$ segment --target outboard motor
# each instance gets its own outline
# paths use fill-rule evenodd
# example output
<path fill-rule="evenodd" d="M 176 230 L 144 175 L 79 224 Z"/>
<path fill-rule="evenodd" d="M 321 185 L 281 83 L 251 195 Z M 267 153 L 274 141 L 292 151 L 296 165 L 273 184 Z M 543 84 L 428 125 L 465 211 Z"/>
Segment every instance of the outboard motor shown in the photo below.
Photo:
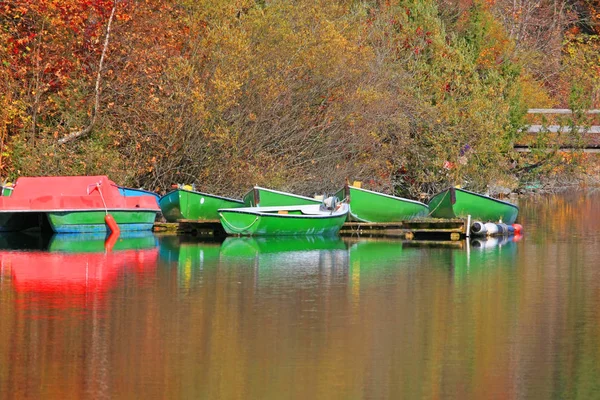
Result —
<path fill-rule="evenodd" d="M 332 196 L 330 197 L 325 198 L 321 204 L 320 209 L 323 211 L 334 211 L 338 208 L 339 200 L 336 196 Z"/>

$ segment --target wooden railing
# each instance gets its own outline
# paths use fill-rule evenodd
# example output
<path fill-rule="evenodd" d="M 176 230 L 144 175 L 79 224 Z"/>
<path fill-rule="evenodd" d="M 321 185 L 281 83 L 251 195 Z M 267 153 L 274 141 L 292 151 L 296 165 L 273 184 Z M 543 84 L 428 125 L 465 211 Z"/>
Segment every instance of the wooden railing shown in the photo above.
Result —
<path fill-rule="evenodd" d="M 560 114 L 565 115 L 569 115 L 574 113 L 571 109 L 528 109 L 528 114 L 553 114 L 558 115 Z M 583 113 L 586 114 L 600 114 L 600 110 L 594 109 L 590 110 L 584 110 Z"/>
<path fill-rule="evenodd" d="M 600 152 L 600 110 L 597 109 L 585 110 L 581 112 L 585 121 L 585 126 L 577 126 L 573 127 L 570 121 L 574 113 L 571 109 L 528 109 L 530 123 L 525 133 L 519 142 L 515 144 L 515 150 L 525 152 L 530 151 L 530 147 L 537 141 L 536 135 L 543 133 L 547 134 L 546 138 L 549 144 L 557 147 L 564 151 L 582 150 L 586 152 Z M 574 135 L 572 131 L 575 127 L 577 135 Z M 543 122 L 539 120 L 543 118 Z"/>

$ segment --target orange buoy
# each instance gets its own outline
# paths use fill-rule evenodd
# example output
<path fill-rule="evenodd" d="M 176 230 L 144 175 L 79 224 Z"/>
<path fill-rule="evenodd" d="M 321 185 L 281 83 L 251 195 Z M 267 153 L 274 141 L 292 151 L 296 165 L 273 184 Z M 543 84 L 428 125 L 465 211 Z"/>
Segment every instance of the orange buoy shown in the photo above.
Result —
<path fill-rule="evenodd" d="M 111 214 L 106 214 L 105 217 L 105 222 L 111 232 L 118 235 L 120 231 L 119 227 L 114 218 Z"/>
<path fill-rule="evenodd" d="M 516 224 L 516 223 L 512 225 L 514 229 L 515 234 L 519 234 L 522 233 L 522 229 L 523 229 L 522 225 L 518 224 Z"/>
<path fill-rule="evenodd" d="M 118 239 L 119 235 L 119 231 L 115 232 L 111 232 L 111 234 L 105 239 L 104 246 L 105 251 L 108 252 L 112 251 L 112 250 Z"/>

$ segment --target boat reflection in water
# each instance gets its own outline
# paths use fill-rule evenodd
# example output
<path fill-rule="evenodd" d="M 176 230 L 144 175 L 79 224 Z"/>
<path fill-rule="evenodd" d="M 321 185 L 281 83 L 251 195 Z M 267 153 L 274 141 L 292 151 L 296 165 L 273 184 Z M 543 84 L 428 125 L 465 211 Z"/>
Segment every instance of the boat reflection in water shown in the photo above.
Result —
<path fill-rule="evenodd" d="M 160 238 L 160 258 L 163 264 L 176 264 L 177 278 L 179 287 L 189 289 L 193 286 L 204 287 L 217 284 L 220 279 L 229 279 L 241 282 L 250 282 L 254 285 L 261 279 L 280 278 L 291 282 L 295 279 L 300 279 L 308 274 L 328 274 L 336 266 L 345 270 L 347 259 L 347 249 L 345 243 L 338 237 L 306 236 L 302 237 L 228 237 L 223 242 L 211 241 L 199 241 L 196 237 L 166 236 Z M 298 280 L 299 285 L 304 283 Z"/>
<path fill-rule="evenodd" d="M 274 237 L 229 237 L 223 243 L 221 248 L 222 260 L 234 261 L 255 259 L 270 260 L 273 262 L 285 263 L 287 261 L 294 263 L 294 260 L 307 260 L 312 257 L 318 257 L 322 254 L 331 251 L 346 250 L 346 245 L 339 237 L 319 236 L 302 236 L 298 237 L 292 236 L 276 236 Z"/>
<path fill-rule="evenodd" d="M 351 244 L 349 249 L 350 261 L 350 269 L 360 268 L 364 272 L 368 271 L 379 272 L 386 270 L 414 265 L 420 255 L 420 250 L 412 248 L 405 248 L 402 242 L 397 240 L 375 239 L 362 239 Z"/>
<path fill-rule="evenodd" d="M 346 246 L 342 240 L 338 237 L 322 236 L 275 236 L 273 237 L 230 237 L 225 240 L 222 245 L 222 252 L 226 258 L 253 258 L 261 255 L 276 254 L 284 254 L 291 256 L 298 254 L 316 253 L 323 250 L 345 250 Z"/>
<path fill-rule="evenodd" d="M 125 269 L 143 270 L 155 266 L 158 254 L 155 236 L 150 232 L 132 232 L 118 236 L 107 236 L 103 234 L 60 234 L 49 237 L 47 242 L 41 237 L 34 238 L 28 243 L 32 246 L 27 250 L 0 250 L 0 266 L 3 276 L 9 276 L 17 292 L 64 293 L 76 294 L 97 291 L 104 291 L 112 287 L 119 273 Z M 14 240 L 5 238 L 10 244 Z"/>
<path fill-rule="evenodd" d="M 305 236 L 303 237 L 229 237 L 223 243 L 221 249 L 221 262 L 231 269 L 252 267 L 254 272 L 254 280 L 264 284 L 279 282 L 286 282 L 291 285 L 300 286 L 328 282 L 334 277 L 346 274 L 347 256 L 347 247 L 343 240 L 338 237 Z M 311 275 L 318 279 L 314 280 L 308 279 Z"/>
<path fill-rule="evenodd" d="M 198 241 L 197 237 L 175 236 L 165 236 L 159 238 L 160 258 L 163 263 L 172 264 L 176 265 L 178 283 L 180 287 L 189 288 L 192 281 L 198 281 L 196 276 L 203 273 L 206 270 L 214 270 L 218 264 L 220 252 L 221 243 L 216 241 Z"/>
<path fill-rule="evenodd" d="M 41 234 L 38 232 L 0 232 L 0 251 L 5 250 L 46 250 L 52 237 L 52 234 Z"/>
<path fill-rule="evenodd" d="M 366 293 L 375 293 L 379 294 L 386 293 L 386 290 L 394 290 L 389 287 L 390 283 L 398 280 L 400 276 L 412 275 L 414 271 L 419 269 L 423 259 L 427 257 L 427 250 L 422 248 L 408 246 L 402 241 L 391 239 L 364 238 L 349 243 L 348 284 L 351 290 L 353 302 L 357 304 L 365 300 Z M 373 287 L 386 288 L 372 292 Z"/>
<path fill-rule="evenodd" d="M 198 239 L 193 237 L 177 236 L 166 236 L 159 238 L 160 258 L 168 263 L 177 263 L 180 268 L 184 266 L 198 268 L 202 268 L 208 263 L 219 259 L 221 243 L 216 241 L 198 241 Z"/>

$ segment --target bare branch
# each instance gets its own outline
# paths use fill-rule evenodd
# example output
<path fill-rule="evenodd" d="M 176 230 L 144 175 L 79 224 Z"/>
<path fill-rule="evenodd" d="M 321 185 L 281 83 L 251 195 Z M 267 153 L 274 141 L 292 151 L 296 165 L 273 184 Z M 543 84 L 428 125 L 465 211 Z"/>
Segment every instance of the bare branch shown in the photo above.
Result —
<path fill-rule="evenodd" d="M 104 59 L 108 47 L 111 27 L 117 5 L 117 0 L 114 0 L 110 16 L 108 21 L 104 44 L 100 59 L 95 87 L 95 99 L 90 122 L 87 127 L 82 130 L 71 133 L 67 136 L 58 140 L 58 144 L 63 144 L 78 138 L 88 135 L 92 130 L 95 124 L 96 119 L 99 107 L 100 89 L 101 76 Z"/>

